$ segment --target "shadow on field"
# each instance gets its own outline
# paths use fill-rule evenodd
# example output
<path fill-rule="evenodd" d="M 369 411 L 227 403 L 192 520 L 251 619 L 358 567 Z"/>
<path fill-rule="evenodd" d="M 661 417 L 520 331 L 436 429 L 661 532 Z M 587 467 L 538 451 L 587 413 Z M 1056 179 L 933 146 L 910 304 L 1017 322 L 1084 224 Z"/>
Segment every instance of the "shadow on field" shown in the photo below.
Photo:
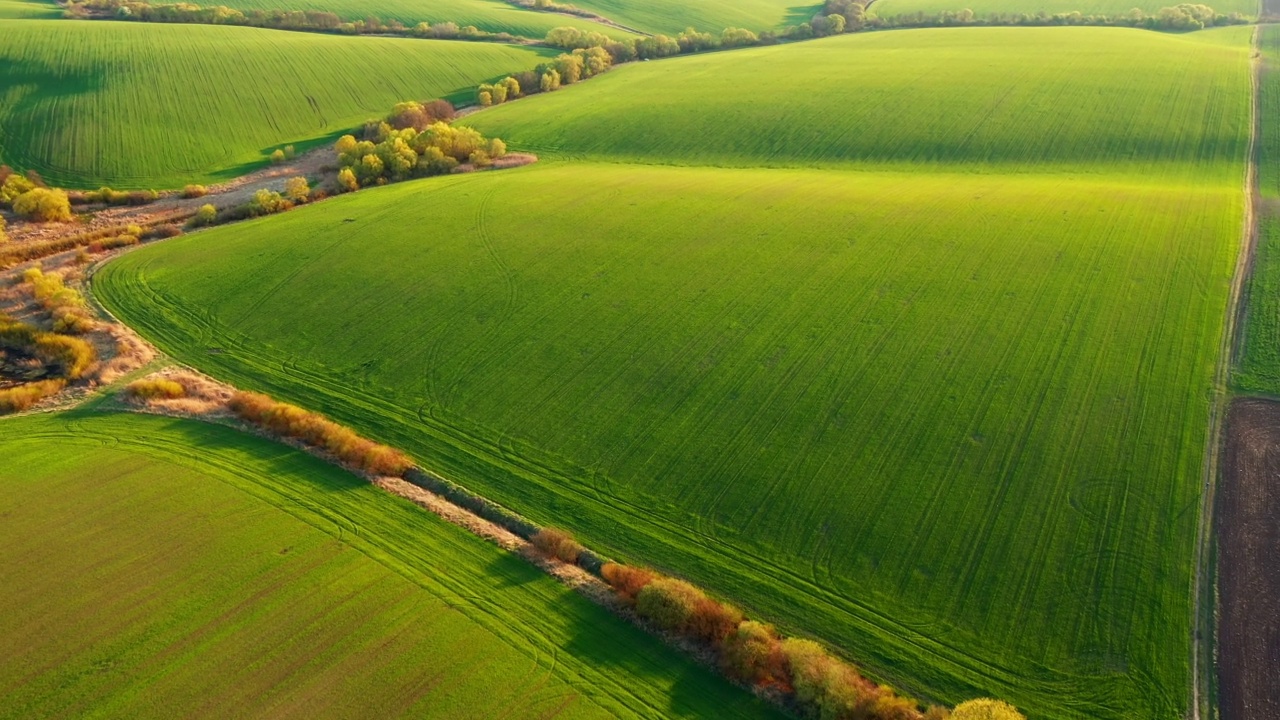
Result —
<path fill-rule="evenodd" d="M 503 552 L 485 567 L 486 572 L 499 579 L 495 586 L 499 589 L 522 586 L 545 577 L 545 573 L 528 561 L 511 552 Z"/>

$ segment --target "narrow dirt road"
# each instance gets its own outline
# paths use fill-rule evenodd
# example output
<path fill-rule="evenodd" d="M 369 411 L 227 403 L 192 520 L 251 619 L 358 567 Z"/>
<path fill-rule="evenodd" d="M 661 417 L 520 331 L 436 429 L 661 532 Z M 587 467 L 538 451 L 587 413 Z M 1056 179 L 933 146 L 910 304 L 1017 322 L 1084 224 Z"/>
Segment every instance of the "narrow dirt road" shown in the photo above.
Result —
<path fill-rule="evenodd" d="M 1214 550 L 1216 492 L 1222 465 L 1222 453 L 1230 392 L 1228 385 L 1245 311 L 1244 297 L 1247 280 L 1251 271 L 1258 233 L 1257 209 L 1259 204 L 1257 159 L 1260 130 L 1260 96 L 1261 66 L 1259 54 L 1259 28 L 1255 26 L 1251 39 L 1250 62 L 1251 99 L 1250 104 L 1250 130 L 1243 183 L 1244 203 L 1241 243 L 1230 289 L 1225 323 L 1220 343 L 1202 474 L 1202 487 L 1195 569 L 1192 588 L 1193 605 L 1192 630 L 1192 687 L 1189 717 L 1193 720 L 1209 720 L 1216 717 L 1213 687 L 1217 635 L 1215 602 L 1217 582 L 1212 569 L 1211 554 Z"/>

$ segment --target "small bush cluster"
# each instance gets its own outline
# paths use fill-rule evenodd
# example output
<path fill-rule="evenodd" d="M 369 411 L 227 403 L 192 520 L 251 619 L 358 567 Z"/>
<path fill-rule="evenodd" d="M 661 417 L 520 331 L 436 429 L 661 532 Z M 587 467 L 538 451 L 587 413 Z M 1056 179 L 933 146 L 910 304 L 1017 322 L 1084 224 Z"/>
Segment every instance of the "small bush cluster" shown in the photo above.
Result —
<path fill-rule="evenodd" d="M 1026 720 L 1024 716 L 1013 706 L 1002 701 L 986 698 L 982 698 L 964 702 L 957 706 L 951 714 L 951 720 Z"/>
<path fill-rule="evenodd" d="M 247 392 L 237 392 L 230 400 L 229 407 L 240 418 L 274 434 L 300 441 L 309 446 L 326 451 L 345 464 L 371 474 L 401 476 L 412 467 L 412 461 L 403 453 L 359 436 L 349 429 L 335 423 L 320 415 L 289 404 L 278 402 L 265 395 Z"/>
<path fill-rule="evenodd" d="M 186 396 L 186 389 L 178 382 L 166 379 L 140 379 L 129 384 L 125 389 L 125 393 L 130 397 L 143 400 L 162 399 L 176 399 Z"/>
<path fill-rule="evenodd" d="M 194 199 L 204 197 L 208 191 L 205 186 L 197 184 L 190 184 L 185 186 L 181 194 L 184 199 Z"/>
<path fill-rule="evenodd" d="M 213 204 L 206 204 L 201 206 L 188 222 L 188 226 L 194 228 L 208 226 L 215 224 L 218 217 L 218 210 Z"/>
<path fill-rule="evenodd" d="M 543 528 L 531 538 L 531 544 L 546 557 L 558 559 L 563 562 L 572 564 L 577 562 L 584 549 L 571 535 L 564 531 L 552 528 Z"/>
<path fill-rule="evenodd" d="M 66 384 L 65 380 L 59 379 L 52 379 L 30 382 L 17 386 L 0 390 L 0 414 L 7 414 L 24 411 L 28 409 L 44 398 L 54 395 L 62 390 Z"/>
<path fill-rule="evenodd" d="M 363 141 L 352 135 L 343 135 L 334 146 L 340 167 L 336 182 L 338 192 L 347 192 L 363 187 L 408 179 L 449 173 L 465 162 L 483 168 L 506 154 L 506 145 L 499 139 L 489 140 L 473 128 L 455 127 L 442 120 L 437 120 L 419 130 L 415 121 L 434 117 L 434 113 L 420 103 L 400 103 L 386 120 L 365 125 Z M 393 127 L 391 120 L 406 126 L 402 128 Z"/>
<path fill-rule="evenodd" d="M 40 267 L 33 267 L 26 270 L 23 275 L 24 281 L 29 285 L 34 299 L 52 316 L 54 332 L 78 334 L 91 330 L 96 325 L 89 311 L 83 295 L 78 291 L 65 285 L 63 275 L 59 273 L 44 273 Z"/>
<path fill-rule="evenodd" d="M 0 317 L 0 347 L 17 351 L 35 358 L 46 365 L 57 367 L 60 377 L 70 380 L 80 379 L 91 368 L 96 360 L 96 351 L 92 345 L 82 339 L 40 330 L 34 326 Z"/>
<path fill-rule="evenodd" d="M 71 207 L 67 193 L 61 190 L 45 188 L 34 188 L 17 196 L 12 202 L 12 208 L 15 214 L 23 218 L 36 222 L 66 222 L 72 219 Z"/>

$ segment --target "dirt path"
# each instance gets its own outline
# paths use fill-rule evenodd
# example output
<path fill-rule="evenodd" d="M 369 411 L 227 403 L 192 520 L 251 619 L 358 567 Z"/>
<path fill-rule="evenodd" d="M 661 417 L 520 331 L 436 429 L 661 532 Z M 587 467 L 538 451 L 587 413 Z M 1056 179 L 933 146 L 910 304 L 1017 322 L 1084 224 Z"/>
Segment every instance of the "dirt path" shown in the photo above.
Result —
<path fill-rule="evenodd" d="M 1259 28 L 1255 26 L 1251 39 L 1250 76 L 1251 85 L 1250 130 L 1243 183 L 1244 209 L 1241 244 L 1231 284 L 1225 324 L 1220 342 L 1202 473 L 1202 487 L 1193 584 L 1192 693 L 1189 716 L 1193 720 L 1210 719 L 1217 716 L 1212 669 L 1216 658 L 1216 580 L 1211 556 L 1214 546 L 1216 492 L 1221 468 L 1229 394 L 1228 384 L 1243 324 L 1245 287 L 1252 267 L 1258 232 L 1257 208 L 1259 204 L 1257 159 L 1260 130 L 1260 85 Z"/>
<path fill-rule="evenodd" d="M 87 222 L 59 224 L 39 224 L 10 220 L 9 235 L 13 242 L 30 242 L 54 239 L 66 235 L 73 235 L 102 228 L 133 224 L 144 226 L 159 218 L 175 214 L 183 215 L 192 214 L 205 203 L 221 208 L 244 204 L 260 189 L 282 190 L 285 181 L 292 177 L 301 176 L 313 179 L 320 177 L 324 166 L 335 161 L 332 147 L 324 145 L 278 165 L 272 165 L 223 183 L 208 186 L 206 195 L 199 198 L 182 198 L 179 191 L 168 191 L 156 201 L 145 205 L 107 207 L 93 211 Z"/>

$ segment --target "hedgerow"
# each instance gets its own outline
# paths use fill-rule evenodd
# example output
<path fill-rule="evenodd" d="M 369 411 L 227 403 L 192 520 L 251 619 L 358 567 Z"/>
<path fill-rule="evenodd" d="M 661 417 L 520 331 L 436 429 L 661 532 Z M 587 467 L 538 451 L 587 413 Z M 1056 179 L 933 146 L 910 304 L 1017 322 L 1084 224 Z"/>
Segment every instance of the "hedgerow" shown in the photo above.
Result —
<path fill-rule="evenodd" d="M 229 407 L 238 417 L 277 435 L 298 440 L 311 447 L 326 451 L 345 464 L 374 475 L 403 476 L 412 466 L 412 461 L 403 453 L 359 436 L 351 430 L 335 423 L 320 415 L 289 404 L 278 402 L 265 395 L 248 392 L 236 392 L 229 402 Z"/>

